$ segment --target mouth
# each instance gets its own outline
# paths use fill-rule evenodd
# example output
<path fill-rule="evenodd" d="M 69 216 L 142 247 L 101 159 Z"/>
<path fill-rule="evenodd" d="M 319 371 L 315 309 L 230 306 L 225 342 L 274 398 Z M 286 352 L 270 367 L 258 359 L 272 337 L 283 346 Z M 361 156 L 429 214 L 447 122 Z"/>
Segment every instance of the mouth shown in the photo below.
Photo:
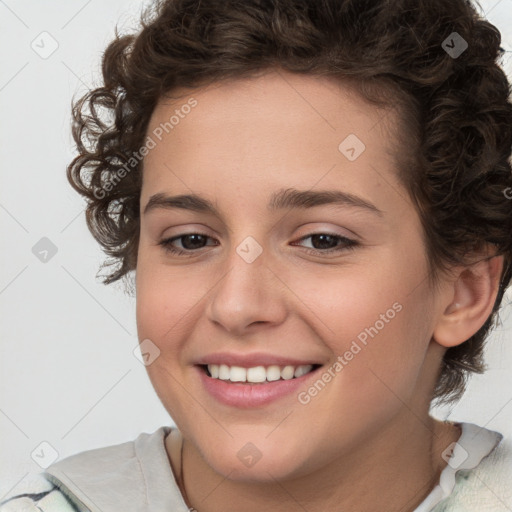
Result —
<path fill-rule="evenodd" d="M 195 368 L 203 389 L 216 403 L 239 410 L 258 409 L 262 410 L 273 403 L 277 403 L 281 400 L 297 400 L 295 395 L 322 371 L 323 364 L 306 364 L 295 366 L 290 365 L 282 366 L 276 365 L 247 367 L 235 366 L 230 366 L 223 364 L 195 364 Z"/>
<path fill-rule="evenodd" d="M 286 366 L 275 365 L 246 367 L 222 364 L 200 364 L 199 367 L 204 374 L 209 378 L 233 383 L 251 385 L 260 385 L 278 381 L 294 380 L 316 371 L 322 364 L 292 365 L 284 365 Z"/>

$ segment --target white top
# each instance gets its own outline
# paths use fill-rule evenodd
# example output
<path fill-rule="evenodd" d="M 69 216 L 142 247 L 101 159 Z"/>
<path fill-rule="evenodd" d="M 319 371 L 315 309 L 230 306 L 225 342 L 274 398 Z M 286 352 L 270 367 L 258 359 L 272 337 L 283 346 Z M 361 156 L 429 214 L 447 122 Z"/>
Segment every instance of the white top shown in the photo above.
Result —
<path fill-rule="evenodd" d="M 120 512 L 140 511 L 157 512 L 189 512 L 178 487 L 165 447 L 164 440 L 174 427 L 164 426 L 150 434 L 142 433 L 133 441 L 86 451 L 73 455 L 55 463 L 30 482 L 24 481 L 0 502 L 0 512 Z M 453 446 L 453 452 L 445 454 L 449 464 L 441 472 L 439 483 L 413 512 L 488 512 L 512 511 L 512 444 L 510 439 L 505 440 L 501 434 L 470 423 L 458 422 L 462 430 L 460 438 Z"/>
<path fill-rule="evenodd" d="M 456 423 L 461 427 L 462 431 L 461 435 L 458 440 L 451 448 L 451 457 L 448 452 L 445 457 L 449 457 L 447 464 L 440 474 L 439 482 L 420 505 L 413 512 L 430 512 L 443 500 L 452 494 L 456 483 L 456 475 L 460 472 L 473 469 L 477 467 L 485 456 L 487 456 L 498 444 L 503 438 L 502 434 L 486 429 L 470 423 Z"/>

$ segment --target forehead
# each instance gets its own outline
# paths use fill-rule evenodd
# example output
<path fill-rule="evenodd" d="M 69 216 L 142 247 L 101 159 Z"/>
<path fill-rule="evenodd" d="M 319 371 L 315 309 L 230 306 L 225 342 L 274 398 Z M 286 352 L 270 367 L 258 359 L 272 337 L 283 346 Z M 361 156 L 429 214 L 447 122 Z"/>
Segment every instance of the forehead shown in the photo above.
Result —
<path fill-rule="evenodd" d="M 293 186 L 304 189 L 341 187 L 355 194 L 377 195 L 387 181 L 396 182 L 393 128 L 396 121 L 394 111 L 385 111 L 367 103 L 351 88 L 329 79 L 278 71 L 256 77 L 219 82 L 203 88 L 174 90 L 171 96 L 160 100 L 152 115 L 147 132 L 156 144 L 145 158 L 142 203 L 152 194 L 161 192 L 198 193 L 214 198 L 227 192 L 231 197 L 235 189 L 241 197 L 257 197 L 266 203 L 272 190 Z"/>

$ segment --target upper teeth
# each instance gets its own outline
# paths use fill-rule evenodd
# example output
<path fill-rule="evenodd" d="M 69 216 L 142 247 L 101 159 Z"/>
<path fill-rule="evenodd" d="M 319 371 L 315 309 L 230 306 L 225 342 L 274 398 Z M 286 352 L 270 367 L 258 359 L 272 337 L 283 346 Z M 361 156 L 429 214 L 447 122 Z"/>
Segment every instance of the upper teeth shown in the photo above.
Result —
<path fill-rule="evenodd" d="M 312 365 L 301 365 L 296 367 L 289 365 L 282 367 L 276 365 L 272 365 L 267 367 L 259 366 L 247 368 L 236 366 L 229 366 L 225 364 L 211 364 L 206 366 L 210 374 L 213 378 L 217 378 L 223 380 L 229 380 L 233 382 L 251 382 L 255 383 L 267 381 L 275 381 L 281 379 L 288 380 L 295 377 L 299 377 L 311 371 L 313 367 Z"/>

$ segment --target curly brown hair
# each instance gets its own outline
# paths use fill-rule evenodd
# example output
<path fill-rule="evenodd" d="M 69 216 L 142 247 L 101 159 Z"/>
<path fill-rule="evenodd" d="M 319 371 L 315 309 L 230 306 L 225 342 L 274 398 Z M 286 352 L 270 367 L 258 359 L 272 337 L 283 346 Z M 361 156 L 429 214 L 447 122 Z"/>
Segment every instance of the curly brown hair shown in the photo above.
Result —
<path fill-rule="evenodd" d="M 139 33 L 120 35 L 116 27 L 115 39 L 107 46 L 102 59 L 102 85 L 73 102 L 73 136 L 79 153 L 69 165 L 66 173 L 72 186 L 87 199 L 86 218 L 89 229 L 110 259 L 102 265 L 113 269 L 102 281 L 108 284 L 126 276 L 136 268 L 139 233 L 139 209 L 144 149 L 149 120 L 159 99 L 180 87 L 197 87 L 223 80 L 251 77 L 271 68 L 330 78 L 355 85 L 362 96 L 374 104 L 391 107 L 400 117 L 405 144 L 397 157 L 399 178 L 415 203 L 422 222 L 431 282 L 435 283 L 439 272 L 468 261 L 468 257 L 479 245 L 494 244 L 497 255 L 503 255 L 505 264 L 492 314 L 481 328 L 467 341 L 445 352 L 433 398 L 444 404 L 455 401 L 464 393 L 469 372 L 484 373 L 483 347 L 512 276 L 512 178 L 510 158 L 512 143 L 512 108 L 509 82 L 498 62 L 503 53 L 500 31 L 481 16 L 470 0 L 222 0 L 158 0 L 141 13 Z"/>

